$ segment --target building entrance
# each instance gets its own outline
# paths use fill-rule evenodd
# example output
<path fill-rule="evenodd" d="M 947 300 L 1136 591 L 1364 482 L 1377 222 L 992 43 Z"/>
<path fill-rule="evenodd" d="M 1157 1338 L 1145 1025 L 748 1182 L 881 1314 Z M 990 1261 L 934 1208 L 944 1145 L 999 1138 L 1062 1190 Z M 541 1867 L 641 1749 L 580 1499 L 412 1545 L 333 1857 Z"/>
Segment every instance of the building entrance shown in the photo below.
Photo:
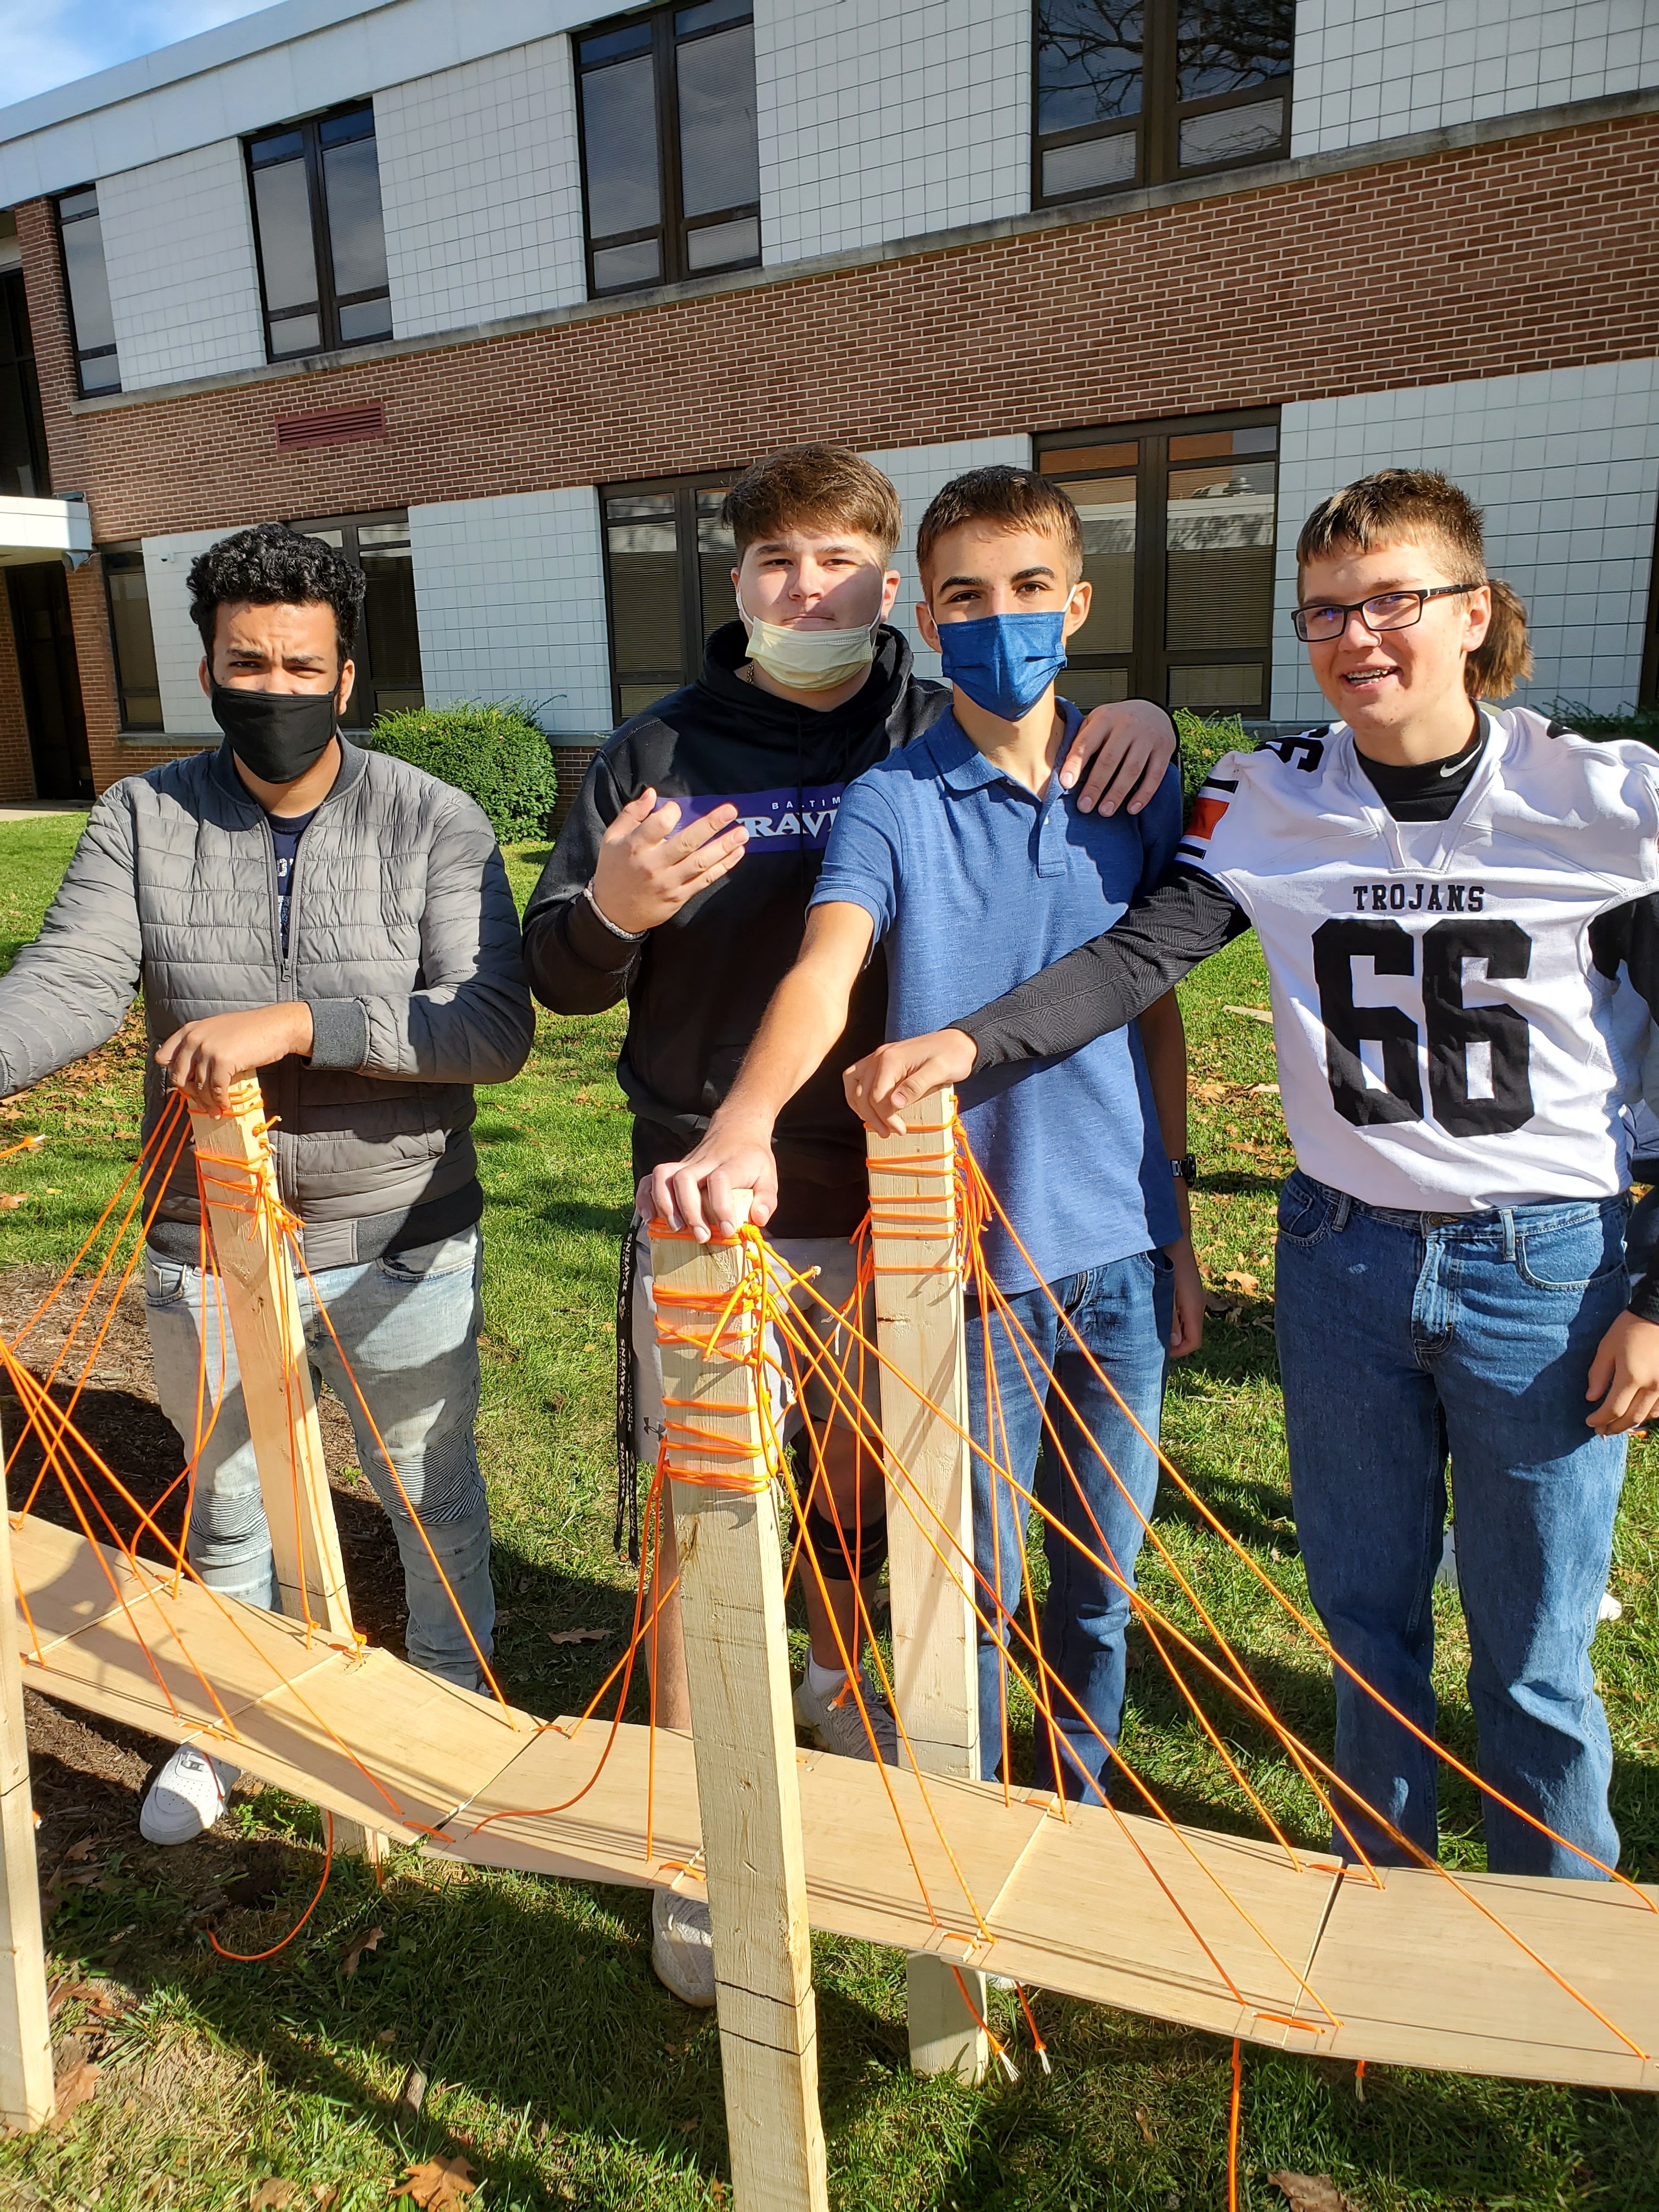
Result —
<path fill-rule="evenodd" d="M 89 799 L 94 794 L 64 569 L 55 561 L 7 568 L 6 581 L 38 799 L 53 800 Z"/>

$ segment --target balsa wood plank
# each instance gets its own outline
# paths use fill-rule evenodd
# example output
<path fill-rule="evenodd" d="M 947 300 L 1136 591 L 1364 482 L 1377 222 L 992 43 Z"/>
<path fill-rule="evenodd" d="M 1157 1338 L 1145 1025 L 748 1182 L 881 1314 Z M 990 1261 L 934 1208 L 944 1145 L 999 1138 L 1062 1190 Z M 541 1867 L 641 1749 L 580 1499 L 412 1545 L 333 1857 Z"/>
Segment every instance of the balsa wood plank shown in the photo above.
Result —
<path fill-rule="evenodd" d="M 33 1822 L 20 1662 L 15 1638 L 0 1636 L 0 1904 L 4 1935 L 0 1946 L 0 2124 L 22 2132 L 35 2130 L 51 2119 L 54 2107 L 54 2086 Z M 13 1588 L 10 1516 L 0 1482 L 0 1594 Z"/>
<path fill-rule="evenodd" d="M 963 1297 L 957 1238 L 953 1091 L 945 1087 L 918 1102 L 905 1134 L 867 1139 L 882 1420 L 886 1457 L 894 1688 L 905 1739 L 917 1766 L 928 1773 L 977 1778 L 980 1761 L 975 1613 L 971 1601 L 973 1539 Z M 950 2070 L 973 2082 L 981 2080 L 989 2061 L 984 1976 L 955 1973 L 936 1958 L 919 1954 L 906 1968 L 911 2066 L 924 2075 Z"/>
<path fill-rule="evenodd" d="M 827 2167 L 817 2095 L 817 2031 L 777 1510 L 771 1484 L 751 1485 L 764 1467 L 755 1370 L 738 1353 L 758 1342 L 759 1316 L 738 1307 L 708 1357 L 702 1348 L 750 1263 L 738 1240 L 702 1244 L 653 1231 L 653 1262 L 667 1430 L 675 1470 L 673 1497 L 698 1798 L 711 1920 L 736 2212 L 827 2212 Z"/>

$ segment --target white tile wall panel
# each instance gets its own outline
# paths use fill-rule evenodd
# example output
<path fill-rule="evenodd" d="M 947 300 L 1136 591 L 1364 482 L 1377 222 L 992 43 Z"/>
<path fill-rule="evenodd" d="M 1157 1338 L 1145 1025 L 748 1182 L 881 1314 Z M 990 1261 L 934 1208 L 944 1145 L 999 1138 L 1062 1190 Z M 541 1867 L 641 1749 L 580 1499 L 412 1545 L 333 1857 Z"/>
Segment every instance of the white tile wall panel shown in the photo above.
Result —
<path fill-rule="evenodd" d="M 847 250 L 1024 211 L 1030 206 L 1030 9 L 1024 0 L 845 0 L 805 9 L 787 0 L 757 0 L 755 11 L 763 258 L 768 264 Z"/>
<path fill-rule="evenodd" d="M 941 670 L 939 656 L 924 646 L 916 625 L 915 609 L 922 594 L 914 557 L 916 529 L 932 498 L 949 481 L 971 469 L 999 464 L 1029 469 L 1032 457 L 1031 438 L 1026 434 L 867 453 L 865 457 L 888 476 L 899 494 L 904 520 L 904 532 L 895 562 L 901 574 L 901 583 L 891 619 L 907 635 L 916 658 L 918 673 L 938 679 Z"/>
<path fill-rule="evenodd" d="M 266 361 L 253 234 L 241 143 L 233 138 L 100 179 L 98 197 L 123 389 L 132 390 L 258 366 Z"/>
<path fill-rule="evenodd" d="M 1536 669 L 1516 700 L 1542 708 L 1559 700 L 1609 711 L 1636 700 L 1659 495 L 1659 361 L 1650 359 L 1290 404 L 1282 410 L 1273 714 L 1277 720 L 1329 716 L 1287 622 L 1296 593 L 1294 546 L 1303 520 L 1320 500 L 1353 479 L 1389 465 L 1437 468 L 1462 487 L 1485 511 L 1488 566 L 1527 602 Z"/>
<path fill-rule="evenodd" d="M 1297 0 L 1291 151 L 1295 155 L 1357 145 L 1394 135 L 1446 126 L 1659 84 L 1659 12 L 1650 0 Z"/>
<path fill-rule="evenodd" d="M 544 727 L 558 735 L 586 737 L 612 726 L 608 643 L 597 494 L 591 486 L 579 486 L 482 500 L 414 506 L 409 510 L 424 690 L 429 705 L 470 700 L 529 702 Z"/>
<path fill-rule="evenodd" d="M 374 103 L 394 330 L 403 338 L 566 306 L 586 297 L 581 185 L 569 40 L 556 36 L 408 82 L 377 94 Z"/>
<path fill-rule="evenodd" d="M 205 737 L 216 743 L 216 729 L 198 678 L 203 642 L 189 615 L 188 571 L 198 555 L 243 524 L 215 530 L 148 538 L 142 544 L 166 735 L 169 738 Z"/>

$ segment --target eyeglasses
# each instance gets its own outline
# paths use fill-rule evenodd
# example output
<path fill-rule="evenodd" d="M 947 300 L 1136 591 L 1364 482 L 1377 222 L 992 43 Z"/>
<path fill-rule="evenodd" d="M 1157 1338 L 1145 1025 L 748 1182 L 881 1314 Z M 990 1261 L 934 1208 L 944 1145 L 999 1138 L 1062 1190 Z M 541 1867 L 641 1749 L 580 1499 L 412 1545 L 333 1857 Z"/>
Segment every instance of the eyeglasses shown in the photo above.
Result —
<path fill-rule="evenodd" d="M 1375 635 L 1417 625 L 1426 600 L 1466 593 L 1483 586 L 1471 584 L 1391 592 L 1347 605 L 1318 604 L 1296 610 L 1290 617 L 1296 635 L 1303 642 L 1331 641 L 1345 633 L 1350 614 L 1358 613 L 1364 626 Z"/>

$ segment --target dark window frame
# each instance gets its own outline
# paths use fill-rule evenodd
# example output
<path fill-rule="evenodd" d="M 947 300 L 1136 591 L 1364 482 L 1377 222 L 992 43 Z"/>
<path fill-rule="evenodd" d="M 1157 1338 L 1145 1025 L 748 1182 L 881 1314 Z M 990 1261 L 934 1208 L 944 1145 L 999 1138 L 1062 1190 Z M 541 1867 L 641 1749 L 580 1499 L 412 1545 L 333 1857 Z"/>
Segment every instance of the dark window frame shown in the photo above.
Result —
<path fill-rule="evenodd" d="M 342 554 L 355 567 L 362 568 L 360 532 L 366 525 L 400 525 L 407 531 L 410 523 L 406 507 L 365 511 L 342 515 L 314 515 L 290 521 L 289 526 L 304 535 L 324 530 L 338 530 L 342 536 Z M 347 708 L 348 715 L 361 708 L 368 709 L 362 721 L 343 720 L 342 726 L 349 732 L 371 728 L 380 710 L 376 696 L 376 684 L 366 605 L 351 656 L 355 671 L 353 694 Z M 422 668 L 420 688 L 425 702 L 424 672 Z M 413 591 L 413 567 L 411 545 L 410 585 Z M 405 684 L 387 687 L 407 690 Z"/>
<path fill-rule="evenodd" d="M 1139 449 L 1132 470 L 1137 484 L 1133 640 L 1127 652 L 1079 653 L 1074 659 L 1079 671 L 1124 666 L 1127 678 L 1126 694 L 1165 703 L 1170 670 L 1182 666 L 1261 665 L 1263 672 L 1261 702 L 1254 707 L 1193 708 L 1206 714 L 1239 712 L 1253 721 L 1270 719 L 1275 642 L 1271 624 L 1260 647 L 1170 647 L 1166 641 L 1168 490 L 1171 441 L 1217 435 L 1238 430 L 1270 428 L 1275 432 L 1275 526 L 1277 520 L 1279 408 L 1270 407 L 1038 434 L 1034 440 L 1034 466 L 1055 481 L 1127 476 L 1132 465 L 1072 473 L 1049 465 L 1054 456 L 1135 442 Z"/>
<path fill-rule="evenodd" d="M 713 631 L 705 629 L 700 557 L 697 544 L 697 494 L 727 489 L 742 470 L 738 466 L 726 471 L 609 483 L 597 487 L 613 726 L 627 719 L 622 706 L 623 679 L 617 666 L 616 643 L 617 634 L 606 503 L 611 498 L 673 495 L 675 499 L 676 556 L 678 565 L 683 684 L 695 681 L 702 670 L 707 638 Z M 662 696 L 677 686 L 665 679 Z"/>
<path fill-rule="evenodd" d="M 1289 157 L 1295 65 L 1282 75 L 1237 91 L 1182 100 L 1179 97 L 1176 27 L 1180 0 L 1142 0 L 1144 34 L 1140 109 L 1138 114 L 1040 135 L 1039 41 L 1043 0 L 1031 0 L 1031 204 L 1034 208 L 1064 206 L 1163 183 L 1219 176 Z M 1180 125 L 1213 112 L 1260 104 L 1275 97 L 1282 100 L 1282 128 L 1277 143 L 1230 159 L 1182 167 L 1178 160 Z M 1094 183 L 1068 192 L 1048 193 L 1043 187 L 1043 155 L 1055 149 L 1114 136 L 1133 137 L 1137 145 L 1133 174 L 1118 182 Z"/>
<path fill-rule="evenodd" d="M 79 342 L 65 243 L 63 204 L 90 191 L 96 199 L 96 180 L 52 196 L 53 224 L 57 240 L 61 286 L 76 366 L 77 396 L 83 399 L 118 393 L 122 389 L 119 372 L 118 341 L 105 346 L 82 349 Z M 83 362 L 92 360 L 115 359 L 118 372 L 115 382 L 88 391 L 83 373 Z M 96 206 L 89 213 L 96 216 L 100 224 L 101 249 L 101 207 Z M 86 215 L 69 217 L 71 222 L 87 219 Z M 107 289 L 107 258 L 105 255 L 105 282 Z"/>
<path fill-rule="evenodd" d="M 127 712 L 127 697 L 131 687 L 122 666 L 111 578 L 118 565 L 123 573 L 131 573 L 131 566 L 146 577 L 145 605 L 149 613 L 147 573 L 143 565 L 142 539 L 111 542 L 98 547 L 120 722 L 119 735 L 165 739 L 165 724 L 158 677 L 156 694 L 157 720 L 153 725 L 130 721 Z M 152 660 L 154 657 L 154 635 L 152 617 Z"/>
<path fill-rule="evenodd" d="M 674 19 L 687 0 L 670 0 L 654 9 L 597 21 L 572 33 L 572 56 L 583 207 L 585 271 L 589 298 L 621 298 L 639 291 L 708 276 L 722 276 L 763 265 L 759 249 L 760 198 L 729 208 L 687 218 L 683 209 L 677 50 L 754 21 L 753 9 L 738 8 L 728 19 L 683 35 L 675 33 Z M 650 24 L 657 140 L 659 211 L 657 224 L 595 238 L 589 216 L 586 124 L 582 79 L 611 64 L 583 64 L 580 50 L 585 41 L 646 21 Z M 703 270 L 690 268 L 685 242 L 690 233 L 751 216 L 757 224 L 757 249 L 755 255 Z M 597 252 L 654 238 L 659 240 L 659 274 L 645 283 L 600 287 L 594 277 Z"/>
<path fill-rule="evenodd" d="M 1659 708 L 1659 525 L 1656 526 L 1655 550 L 1652 556 L 1638 706 L 1649 709 Z"/>
<path fill-rule="evenodd" d="M 345 339 L 341 334 L 340 309 L 386 298 L 390 307 L 390 284 L 343 295 L 337 293 L 319 131 L 324 124 L 361 112 L 368 113 L 378 167 L 378 125 L 372 100 L 356 99 L 294 120 L 273 125 L 243 137 L 244 167 L 256 252 L 263 326 L 269 362 L 283 363 L 388 342 L 394 331 L 360 339 Z M 315 305 L 283 309 L 274 319 L 280 323 L 314 312 L 319 322 L 319 344 L 278 354 L 272 348 L 272 312 L 269 307 L 255 179 L 259 169 L 283 166 L 279 162 L 255 162 L 253 148 L 261 142 L 295 133 L 302 137 L 318 296 Z"/>
<path fill-rule="evenodd" d="M 15 370 L 27 452 L 26 462 L 33 488 L 21 496 L 51 496 L 50 455 L 46 442 L 31 320 L 23 271 L 19 268 L 0 271 L 0 324 L 6 331 L 5 342 L 10 349 L 8 359 Z"/>

